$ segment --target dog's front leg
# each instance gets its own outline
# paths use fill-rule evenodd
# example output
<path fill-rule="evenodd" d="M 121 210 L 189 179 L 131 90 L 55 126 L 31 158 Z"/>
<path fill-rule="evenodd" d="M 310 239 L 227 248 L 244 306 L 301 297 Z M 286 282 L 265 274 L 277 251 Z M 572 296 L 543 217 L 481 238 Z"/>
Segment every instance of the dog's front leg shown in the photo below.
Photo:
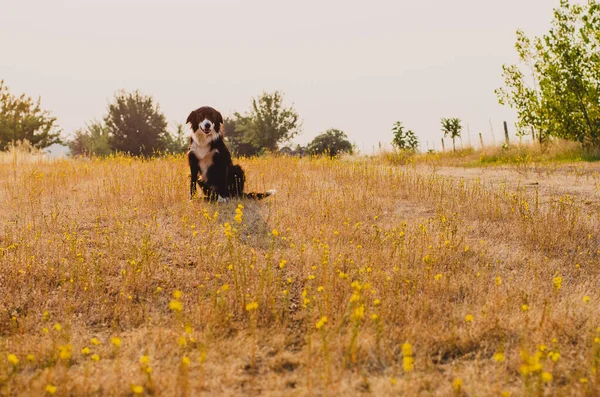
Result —
<path fill-rule="evenodd" d="M 191 177 L 190 184 L 190 198 L 192 199 L 195 197 L 197 188 L 196 186 L 198 181 L 199 165 L 199 161 L 195 154 L 191 150 L 188 154 L 188 160 L 190 168 Z"/>

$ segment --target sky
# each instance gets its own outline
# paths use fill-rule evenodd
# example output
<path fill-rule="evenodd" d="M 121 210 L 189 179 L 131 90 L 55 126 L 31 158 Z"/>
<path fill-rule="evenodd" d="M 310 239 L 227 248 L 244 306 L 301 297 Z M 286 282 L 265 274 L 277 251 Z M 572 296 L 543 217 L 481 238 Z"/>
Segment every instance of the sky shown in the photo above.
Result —
<path fill-rule="evenodd" d="M 284 105 L 295 107 L 303 122 L 303 132 L 293 142 L 304 144 L 331 127 L 343 130 L 362 153 L 369 154 L 380 145 L 390 147 L 394 122 L 399 121 L 418 135 L 424 149 L 441 147 L 440 118 L 457 117 L 464 121 L 463 143 L 477 145 L 479 132 L 489 144 L 502 141 L 502 121 L 507 121 L 512 136 L 516 119 L 515 111 L 499 105 L 494 90 L 503 86 L 502 65 L 518 62 L 514 46 L 517 28 L 533 37 L 547 32 L 558 0 L 419 0 L 375 0 L 367 1 L 309 0 L 300 1 L 272 0 L 160 0 L 0 0 L 0 76 L 13 93 L 41 97 L 42 107 L 50 111 L 67 137 L 88 121 L 102 118 L 117 90 L 138 90 L 155 98 L 173 130 L 176 123 L 184 123 L 190 111 L 204 105 L 214 106 L 226 116 L 249 110 L 252 97 L 277 90 L 284 93 Z"/>

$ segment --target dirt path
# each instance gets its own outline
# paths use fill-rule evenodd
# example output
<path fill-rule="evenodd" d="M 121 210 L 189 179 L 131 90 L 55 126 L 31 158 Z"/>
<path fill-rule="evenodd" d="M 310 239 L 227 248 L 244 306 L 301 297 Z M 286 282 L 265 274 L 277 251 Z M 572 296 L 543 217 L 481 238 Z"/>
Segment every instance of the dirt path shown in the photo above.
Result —
<path fill-rule="evenodd" d="M 480 180 L 485 183 L 493 186 L 504 185 L 512 189 L 517 189 L 521 188 L 530 190 L 537 189 L 539 194 L 540 200 L 545 201 L 567 195 L 573 197 L 573 203 L 593 211 L 600 210 L 600 164 L 553 164 L 552 165 L 521 167 L 510 166 L 504 167 L 438 167 L 422 166 L 417 169 L 421 172 L 434 172 L 441 176 L 459 178 L 470 180 Z"/>

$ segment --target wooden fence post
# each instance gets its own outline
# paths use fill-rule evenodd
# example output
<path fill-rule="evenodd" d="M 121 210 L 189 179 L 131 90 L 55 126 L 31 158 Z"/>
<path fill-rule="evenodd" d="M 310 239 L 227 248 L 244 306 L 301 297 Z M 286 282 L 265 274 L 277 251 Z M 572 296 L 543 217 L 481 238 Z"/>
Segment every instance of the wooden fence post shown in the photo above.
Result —
<path fill-rule="evenodd" d="M 505 141 L 508 146 L 509 143 L 509 138 L 507 122 L 505 120 L 503 123 L 504 127 L 505 137 Z"/>

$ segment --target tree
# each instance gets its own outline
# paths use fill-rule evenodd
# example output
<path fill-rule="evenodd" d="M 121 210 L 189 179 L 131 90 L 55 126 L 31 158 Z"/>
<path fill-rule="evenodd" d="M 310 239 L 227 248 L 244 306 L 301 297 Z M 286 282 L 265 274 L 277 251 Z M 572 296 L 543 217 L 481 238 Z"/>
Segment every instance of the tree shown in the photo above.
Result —
<path fill-rule="evenodd" d="M 111 152 L 109 131 L 100 121 L 94 120 L 85 125 L 84 128 L 77 130 L 73 139 L 67 143 L 72 155 L 79 156 L 88 156 L 92 155 L 99 156 L 108 156 Z"/>
<path fill-rule="evenodd" d="M 159 105 L 154 103 L 153 97 L 142 95 L 138 90 L 131 94 L 121 90 L 115 95 L 114 102 L 108 106 L 108 113 L 104 120 L 110 136 L 111 149 L 135 155 L 147 156 L 156 152 L 165 150 L 168 142 L 167 123 L 165 117 L 159 110 Z"/>
<path fill-rule="evenodd" d="M 455 139 L 461 137 L 462 127 L 460 119 L 456 118 L 441 118 L 442 130 L 443 134 L 444 132 L 444 137 L 450 136 L 452 140 L 453 144 L 453 151 L 455 151 Z"/>
<path fill-rule="evenodd" d="M 263 93 L 260 97 L 252 99 L 252 109 L 248 114 L 244 115 L 236 113 L 236 130 L 243 136 L 245 141 L 259 148 L 265 148 L 272 151 L 276 150 L 278 144 L 289 140 L 298 134 L 301 130 L 301 124 L 299 120 L 299 116 L 292 106 L 285 108 L 283 105 L 283 94 L 276 90 L 274 93 Z"/>
<path fill-rule="evenodd" d="M 518 117 L 517 132 L 521 135 L 537 130 L 540 141 L 553 137 L 576 141 L 592 146 L 600 146 L 600 34 L 600 3 L 595 0 L 589 0 L 587 5 L 571 5 L 568 0 L 561 0 L 559 7 L 554 10 L 554 18 L 549 32 L 540 38 L 536 37 L 531 41 L 522 31 L 517 31 L 517 41 L 515 46 L 521 62 L 528 67 L 528 73 L 523 71 L 519 65 L 503 65 L 503 74 L 506 87 L 495 90 L 500 103 L 516 109 Z"/>
<path fill-rule="evenodd" d="M 317 136 L 308 144 L 307 149 L 309 153 L 314 155 L 327 153 L 330 157 L 334 157 L 341 153 L 347 153 L 352 154 L 353 150 L 353 145 L 347 140 L 347 136 L 343 131 L 336 129 L 329 129 L 324 133 Z"/>
<path fill-rule="evenodd" d="M 394 136 L 393 138 L 392 145 L 398 149 L 405 150 L 416 151 L 418 147 L 419 143 L 417 138 L 413 131 L 408 129 L 406 132 L 402 123 L 403 122 L 397 121 L 392 130 Z"/>
<path fill-rule="evenodd" d="M 234 115 L 234 118 L 224 118 L 224 135 L 230 149 L 236 156 L 253 156 L 259 154 L 261 148 L 254 145 L 249 140 L 242 132 L 242 130 L 238 127 L 239 121 Z"/>
<path fill-rule="evenodd" d="M 36 148 L 44 148 L 56 143 L 61 143 L 60 132 L 56 125 L 56 118 L 50 116 L 49 112 L 41 109 L 41 98 L 35 101 L 23 94 L 17 97 L 11 94 L 7 86 L 5 85 L 4 80 L 0 80 L 0 150 L 5 150 L 11 142 L 27 140 Z"/>
<path fill-rule="evenodd" d="M 165 136 L 164 140 L 165 150 L 168 152 L 177 154 L 178 153 L 185 153 L 188 149 L 189 143 L 186 134 L 186 128 L 183 124 L 179 123 L 176 126 L 176 130 L 174 134 L 168 133 Z"/>

